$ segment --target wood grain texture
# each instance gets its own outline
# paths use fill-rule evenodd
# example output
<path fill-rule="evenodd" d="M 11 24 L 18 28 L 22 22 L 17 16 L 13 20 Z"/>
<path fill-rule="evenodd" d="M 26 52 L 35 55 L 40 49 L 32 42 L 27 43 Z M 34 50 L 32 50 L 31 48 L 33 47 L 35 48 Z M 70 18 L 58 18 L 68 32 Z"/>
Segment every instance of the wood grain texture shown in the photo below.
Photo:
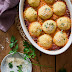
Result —
<path fill-rule="evenodd" d="M 56 72 L 58 72 L 58 70 L 64 66 L 65 69 L 66 67 L 67 72 L 72 72 L 72 44 L 67 51 L 57 56 L 56 57 Z"/>

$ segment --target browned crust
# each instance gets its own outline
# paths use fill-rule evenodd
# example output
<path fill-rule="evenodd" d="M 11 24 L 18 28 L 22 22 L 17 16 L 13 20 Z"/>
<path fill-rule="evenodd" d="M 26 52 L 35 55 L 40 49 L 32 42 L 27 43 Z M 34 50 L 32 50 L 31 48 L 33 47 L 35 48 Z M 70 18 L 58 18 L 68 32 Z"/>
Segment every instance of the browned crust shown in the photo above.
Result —
<path fill-rule="evenodd" d="M 64 46 L 59 46 L 60 47 L 64 47 L 67 43 L 69 39 L 68 40 L 68 35 L 66 34 L 67 41 Z M 53 38 L 53 44 L 54 42 L 56 46 L 57 45 L 58 46 L 54 41 L 54 36 Z M 63 33 L 66 33 L 64 30 Z M 56 31 L 55 35 L 57 33 Z M 58 32 L 59 32 L 59 31 L 58 30 Z"/>
<path fill-rule="evenodd" d="M 64 15 L 66 12 L 66 11 L 65 9 L 65 13 L 62 15 L 60 16 L 58 15 L 53 12 L 55 15 L 59 16 L 59 17 L 64 16 Z M 65 4 L 66 6 L 65 2 L 61 1 L 58 1 L 53 4 L 53 5 L 58 2 L 61 2 Z M 52 7 L 53 9 L 53 6 Z"/>
<path fill-rule="evenodd" d="M 29 31 L 31 26 L 34 22 L 33 22 L 29 24 L 29 25 L 28 29 Z M 32 35 L 30 31 L 29 32 L 29 34 L 33 37 L 40 37 L 38 36 Z M 35 23 L 36 22 L 38 21 L 35 21 Z M 39 23 L 40 22 L 38 22 L 38 23 Z"/>
<path fill-rule="evenodd" d="M 37 39 L 37 44 L 41 47 L 46 50 L 50 49 L 52 47 L 52 43 L 51 46 L 47 47 L 42 46 L 38 41 Z M 37 38 L 40 39 L 38 38 L 42 36 L 42 35 Z M 43 33 L 43 35 L 44 35 L 44 34 Z"/>
<path fill-rule="evenodd" d="M 70 19 L 70 23 L 71 23 L 71 19 L 69 17 L 65 16 L 62 16 L 67 18 Z M 57 21 L 59 18 L 56 20 L 57 27 L 58 26 Z M 67 29 L 68 30 L 71 28 Z M 60 18 L 61 18 L 61 17 L 60 16 Z M 61 29 L 60 28 L 60 30 L 61 30 Z M 65 29 L 65 31 L 66 31 L 66 30 Z"/>

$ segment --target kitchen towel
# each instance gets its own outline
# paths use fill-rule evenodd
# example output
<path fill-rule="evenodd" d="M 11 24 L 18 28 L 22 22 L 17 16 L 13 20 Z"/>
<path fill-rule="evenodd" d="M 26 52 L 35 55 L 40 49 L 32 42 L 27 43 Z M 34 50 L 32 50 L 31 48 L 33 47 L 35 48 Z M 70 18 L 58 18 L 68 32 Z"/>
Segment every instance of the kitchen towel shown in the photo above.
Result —
<path fill-rule="evenodd" d="M 16 6 L 19 2 L 19 0 L 0 0 L 0 30 L 4 31 L 5 32 L 9 29 L 14 22 L 16 14 L 17 14 L 16 7 Z"/>

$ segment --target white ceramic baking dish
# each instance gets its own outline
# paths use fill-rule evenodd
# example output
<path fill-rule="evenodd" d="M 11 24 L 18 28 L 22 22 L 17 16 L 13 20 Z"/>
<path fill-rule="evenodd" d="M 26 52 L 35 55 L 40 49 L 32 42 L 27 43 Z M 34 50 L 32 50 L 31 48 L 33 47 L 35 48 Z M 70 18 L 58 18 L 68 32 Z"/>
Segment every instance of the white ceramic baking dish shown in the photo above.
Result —
<path fill-rule="evenodd" d="M 22 27 L 24 32 L 29 40 L 33 45 L 34 46 L 40 51 L 46 54 L 52 55 L 56 55 L 60 54 L 64 52 L 68 49 L 71 44 L 72 40 L 72 23 L 71 25 L 71 35 L 70 35 L 68 43 L 62 48 L 58 50 L 54 51 L 50 51 L 42 49 L 41 47 L 36 44 L 38 43 L 35 43 L 33 39 L 31 37 L 25 25 L 24 19 L 23 16 L 23 12 L 24 4 L 24 0 L 20 0 L 19 7 L 19 16 L 21 24 Z M 69 11 L 70 11 L 71 21 L 72 22 L 72 7 L 71 9 L 72 6 L 70 0 L 65 0 L 67 4 Z"/>

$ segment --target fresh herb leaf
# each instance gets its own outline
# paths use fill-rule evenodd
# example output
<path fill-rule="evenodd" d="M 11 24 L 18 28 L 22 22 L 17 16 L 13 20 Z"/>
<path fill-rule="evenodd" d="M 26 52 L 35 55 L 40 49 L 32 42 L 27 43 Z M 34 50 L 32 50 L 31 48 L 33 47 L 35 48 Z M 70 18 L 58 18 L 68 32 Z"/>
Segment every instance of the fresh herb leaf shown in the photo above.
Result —
<path fill-rule="evenodd" d="M 44 9 L 47 10 L 47 9 L 48 8 Z"/>
<path fill-rule="evenodd" d="M 24 45 L 22 46 L 26 47 L 24 49 L 24 54 L 26 55 L 24 59 L 26 60 L 26 57 L 30 58 L 34 58 L 36 56 L 35 51 L 35 50 L 34 46 L 33 46 L 26 41 L 23 42 Z"/>
<path fill-rule="evenodd" d="M 61 70 L 60 68 L 58 72 L 67 72 L 65 68 L 61 68 Z"/>
<path fill-rule="evenodd" d="M 62 23 L 60 24 L 63 26 L 66 24 Z"/>
<path fill-rule="evenodd" d="M 10 41 L 13 42 L 15 41 L 15 38 L 16 37 L 12 36 Z"/>
<path fill-rule="evenodd" d="M 11 37 L 11 42 L 9 46 L 10 46 L 11 49 L 14 45 L 15 47 L 15 43 L 16 44 L 18 40 L 17 39 L 16 41 L 14 36 Z"/>
<path fill-rule="evenodd" d="M 9 72 L 13 72 L 15 71 L 11 71 Z"/>
<path fill-rule="evenodd" d="M 15 45 L 16 44 L 18 40 L 17 39 L 14 43 L 14 47 Z"/>
<path fill-rule="evenodd" d="M 13 68 L 13 65 L 11 61 L 8 65 L 9 65 L 9 68 Z"/>
<path fill-rule="evenodd" d="M 11 42 L 9 46 L 11 46 L 9 47 L 13 49 L 9 52 L 10 53 L 8 54 L 13 53 L 13 55 L 17 52 L 18 48 L 17 40 L 18 41 L 17 39 L 16 41 L 14 36 L 11 37 Z"/>
<path fill-rule="evenodd" d="M 18 48 L 18 43 L 15 47 L 15 50 L 19 49 Z"/>
<path fill-rule="evenodd" d="M 63 30 L 61 30 L 62 35 L 63 34 Z"/>
<path fill-rule="evenodd" d="M 11 43 L 9 45 L 11 49 L 13 47 L 13 43 Z"/>
<path fill-rule="evenodd" d="M 24 52 L 30 52 L 29 48 L 24 48 Z"/>
<path fill-rule="evenodd" d="M 16 71 L 20 72 L 24 72 L 22 70 L 22 65 L 16 67 L 19 69 Z"/>
<path fill-rule="evenodd" d="M 9 54 L 13 53 L 12 49 L 9 53 Z"/>

